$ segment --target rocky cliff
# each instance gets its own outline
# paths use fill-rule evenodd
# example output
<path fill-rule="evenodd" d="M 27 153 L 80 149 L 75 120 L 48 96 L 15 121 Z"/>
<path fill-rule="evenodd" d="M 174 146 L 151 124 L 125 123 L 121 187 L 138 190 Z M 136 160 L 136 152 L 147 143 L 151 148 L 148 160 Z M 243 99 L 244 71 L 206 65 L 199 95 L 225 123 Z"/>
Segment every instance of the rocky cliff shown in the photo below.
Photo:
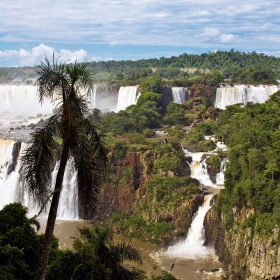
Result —
<path fill-rule="evenodd" d="M 207 214 L 204 223 L 207 242 L 213 244 L 219 258 L 225 265 L 227 275 L 226 279 L 239 280 L 245 280 L 269 279 L 271 280 L 280 279 L 280 257 L 279 234 L 279 228 L 275 227 L 269 234 L 264 234 L 257 232 L 257 224 L 253 223 L 254 210 L 250 208 L 233 209 L 233 221 L 228 221 L 231 219 L 217 212 L 214 207 Z M 233 223 L 233 226 L 229 228 L 228 223 Z"/>
<path fill-rule="evenodd" d="M 107 180 L 102 186 L 98 201 L 96 215 L 93 221 L 102 223 L 107 219 L 111 217 L 114 213 L 125 213 L 132 217 L 142 217 L 148 224 L 152 224 L 164 222 L 171 225 L 173 230 L 168 232 L 161 238 L 160 242 L 168 243 L 178 236 L 185 235 L 191 223 L 192 217 L 197 210 L 199 206 L 203 203 L 204 197 L 196 186 L 199 183 L 194 179 L 189 178 L 189 168 L 185 161 L 182 162 L 182 171 L 178 170 L 176 176 L 178 175 L 184 181 L 186 185 L 173 191 L 169 200 L 161 199 L 157 199 L 155 194 L 156 188 L 148 187 L 149 181 L 158 174 L 165 178 L 174 178 L 174 171 L 169 171 L 164 175 L 162 170 L 156 170 L 155 165 L 164 155 L 160 153 L 155 153 L 148 150 L 139 152 L 127 151 L 124 155 L 116 156 L 116 152 L 109 153 L 109 171 Z M 115 231 L 122 231 L 119 227 L 115 227 Z M 191 195 L 189 189 L 195 187 Z"/>

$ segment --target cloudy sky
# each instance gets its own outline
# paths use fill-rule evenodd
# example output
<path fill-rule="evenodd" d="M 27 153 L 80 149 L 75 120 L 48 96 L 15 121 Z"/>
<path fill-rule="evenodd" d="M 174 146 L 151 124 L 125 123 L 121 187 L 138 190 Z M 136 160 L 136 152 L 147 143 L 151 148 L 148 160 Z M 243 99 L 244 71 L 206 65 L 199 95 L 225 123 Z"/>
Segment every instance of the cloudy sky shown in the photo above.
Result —
<path fill-rule="evenodd" d="M 153 0 L 39 0 L 1 0 L 0 19 L 0 67 L 21 66 L 33 66 L 38 63 L 46 56 L 51 57 L 53 52 L 63 60 L 71 59 L 95 61 L 106 60 L 136 60 L 144 58 L 165 57 L 176 56 L 185 52 L 197 54 L 210 51 L 233 49 L 246 52 L 262 52 L 269 55 L 280 56 L 280 4 L 278 0 Z"/>

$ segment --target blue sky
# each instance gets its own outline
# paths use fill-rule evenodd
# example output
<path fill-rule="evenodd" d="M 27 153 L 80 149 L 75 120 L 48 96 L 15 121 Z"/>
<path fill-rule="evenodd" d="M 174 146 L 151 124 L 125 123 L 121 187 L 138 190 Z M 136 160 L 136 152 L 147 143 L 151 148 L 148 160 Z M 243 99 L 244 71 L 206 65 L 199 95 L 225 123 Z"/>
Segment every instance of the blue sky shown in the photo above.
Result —
<path fill-rule="evenodd" d="M 235 49 L 241 51 L 250 52 L 254 51 L 276 56 L 280 56 L 280 9 L 279 0 L 199 0 L 136 0 L 66 0 L 1 0 L 0 25 L 0 67 L 23 66 L 34 66 L 44 59 L 44 55 L 51 57 L 53 52 L 63 60 L 69 59 L 81 61 L 86 60 L 90 61 L 111 60 L 135 60 L 148 58 L 177 56 L 182 53 L 197 54 L 210 51 Z"/>

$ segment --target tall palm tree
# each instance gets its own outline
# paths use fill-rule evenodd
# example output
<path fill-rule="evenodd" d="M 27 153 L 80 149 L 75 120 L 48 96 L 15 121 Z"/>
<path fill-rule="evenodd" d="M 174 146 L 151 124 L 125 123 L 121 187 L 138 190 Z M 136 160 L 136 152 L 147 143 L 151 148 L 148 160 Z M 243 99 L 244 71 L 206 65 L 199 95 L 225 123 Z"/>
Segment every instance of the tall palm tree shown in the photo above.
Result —
<path fill-rule="evenodd" d="M 77 183 L 79 199 L 82 203 L 83 207 L 83 213 L 87 218 L 91 215 L 95 208 L 98 193 L 102 178 L 104 174 L 106 162 L 106 154 L 103 142 L 96 128 L 87 117 L 88 111 L 88 104 L 86 96 L 82 90 L 92 86 L 94 82 L 94 76 L 92 70 L 87 67 L 85 63 L 77 64 L 58 63 L 53 59 L 52 65 L 47 58 L 37 68 L 38 80 L 37 78 L 39 100 L 41 104 L 45 98 L 50 98 L 52 102 L 56 104 L 57 108 L 57 112 L 49 119 L 47 123 L 40 131 L 36 131 L 33 135 L 29 145 L 22 158 L 22 166 L 21 171 L 25 186 L 29 193 L 38 204 L 42 205 L 51 192 L 51 173 L 57 147 L 56 138 L 62 138 L 61 154 L 60 163 L 51 202 L 39 266 L 36 279 L 41 280 L 45 279 L 52 239 L 57 213 L 59 201 L 66 164 L 70 156 L 77 173 Z"/>
<path fill-rule="evenodd" d="M 74 238 L 73 246 L 73 250 L 65 250 L 54 266 L 50 267 L 47 279 L 55 279 L 66 280 L 70 279 L 77 280 L 141 280 L 146 279 L 144 272 L 125 262 L 126 261 L 133 261 L 141 265 L 141 257 L 139 253 L 139 249 L 135 247 L 130 243 L 122 242 L 114 245 L 113 238 L 113 234 L 111 229 L 93 225 L 79 229 L 80 233 L 80 238 Z"/>

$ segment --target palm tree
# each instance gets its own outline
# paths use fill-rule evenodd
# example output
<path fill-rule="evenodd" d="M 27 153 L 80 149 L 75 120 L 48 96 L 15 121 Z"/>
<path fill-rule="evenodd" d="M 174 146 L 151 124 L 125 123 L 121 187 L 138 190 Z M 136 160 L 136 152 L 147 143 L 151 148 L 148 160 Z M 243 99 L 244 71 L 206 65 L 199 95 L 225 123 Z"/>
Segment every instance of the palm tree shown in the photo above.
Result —
<path fill-rule="evenodd" d="M 66 250 L 57 261 L 56 265 L 53 265 L 49 271 L 47 279 L 51 280 L 54 279 L 66 280 L 70 279 L 77 280 L 139 280 L 146 279 L 144 272 L 127 263 L 123 263 L 126 261 L 134 261 L 141 265 L 141 257 L 139 253 L 139 249 L 135 247 L 130 243 L 121 242 L 115 245 L 113 241 L 113 234 L 111 229 L 92 225 L 84 228 L 79 228 L 80 234 L 80 238 L 74 238 L 73 246 L 73 250 Z"/>
<path fill-rule="evenodd" d="M 55 162 L 55 155 L 57 148 L 56 140 L 62 137 L 61 154 L 60 163 L 57 175 L 48 217 L 41 257 L 36 279 L 41 280 L 45 279 L 52 239 L 57 213 L 59 201 L 66 164 L 70 156 L 77 173 L 77 183 L 79 199 L 82 203 L 84 216 L 89 217 L 95 209 L 99 189 L 104 173 L 106 162 L 106 154 L 103 142 L 96 128 L 87 117 L 88 111 L 88 105 L 86 95 L 81 91 L 93 85 L 94 79 L 92 70 L 88 68 L 85 63 L 77 64 L 79 63 L 70 64 L 62 63 L 58 64 L 54 59 L 52 65 L 47 58 L 37 68 L 38 80 L 37 78 L 39 100 L 41 104 L 45 98 L 50 98 L 52 102 L 56 104 L 57 108 L 57 112 L 49 119 L 47 123 L 40 131 L 36 131 L 33 135 L 29 145 L 22 158 L 22 165 L 21 172 L 26 188 L 30 194 L 39 205 L 42 205 L 51 192 L 51 175 L 53 162 Z"/>

